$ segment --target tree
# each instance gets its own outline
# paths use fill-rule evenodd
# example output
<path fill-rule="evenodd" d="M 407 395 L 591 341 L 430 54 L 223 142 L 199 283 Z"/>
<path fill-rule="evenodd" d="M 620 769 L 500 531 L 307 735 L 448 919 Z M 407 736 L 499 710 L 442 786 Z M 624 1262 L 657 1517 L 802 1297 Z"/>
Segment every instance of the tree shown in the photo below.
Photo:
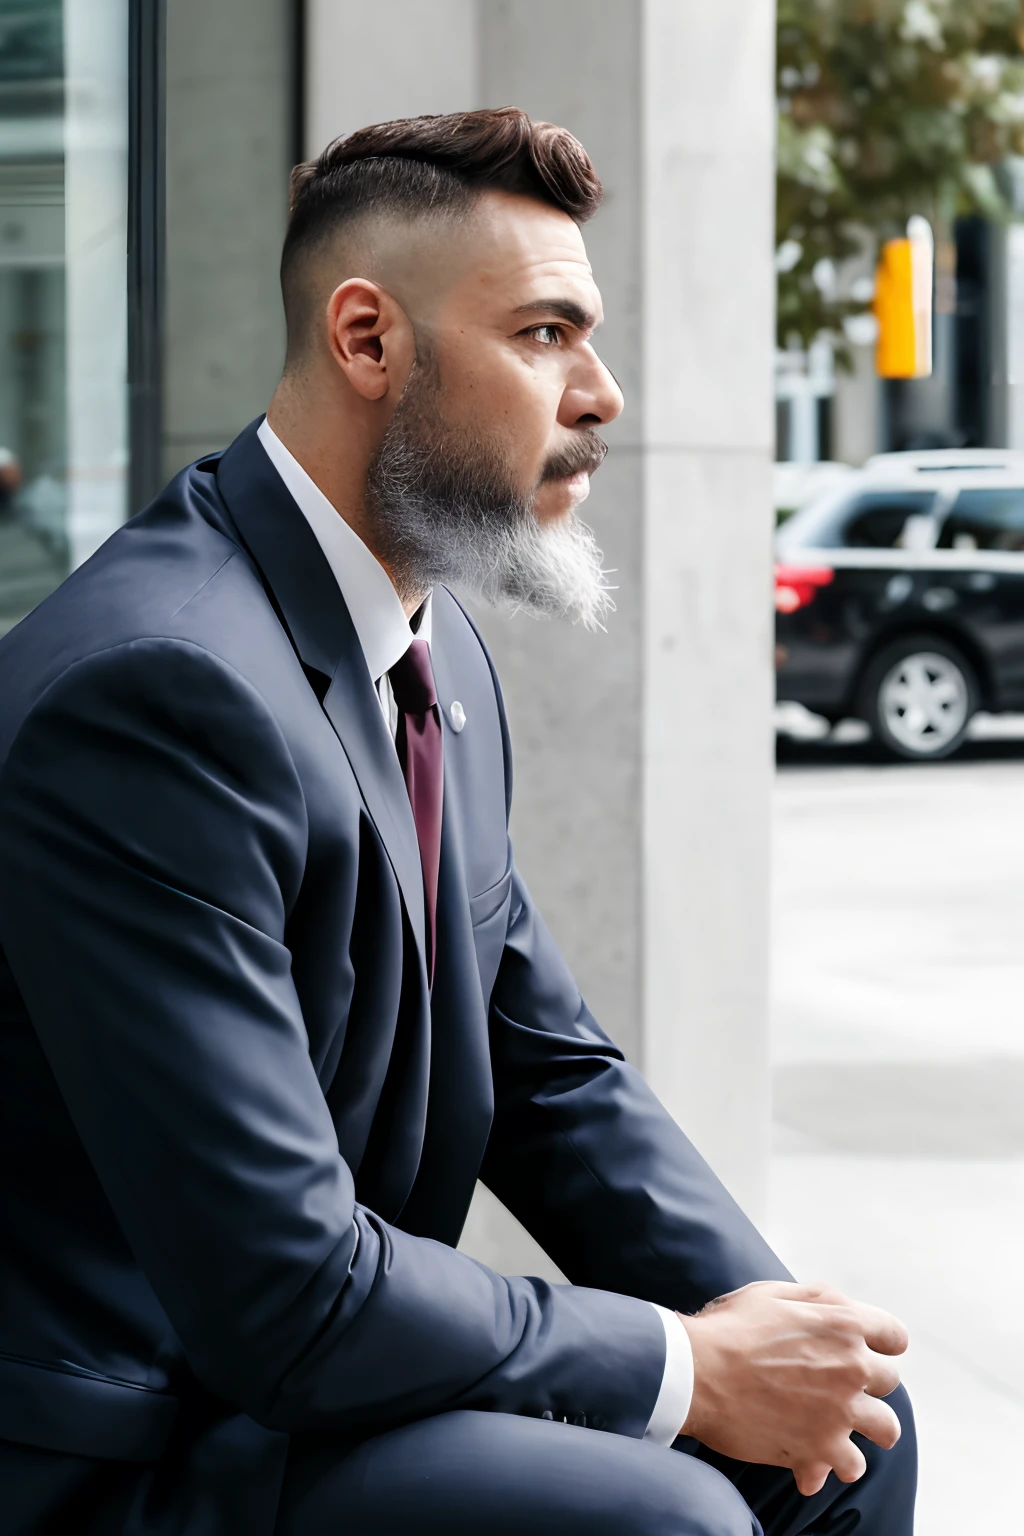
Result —
<path fill-rule="evenodd" d="M 1024 0 L 779 0 L 777 67 L 778 128 L 777 243 L 779 344 L 806 347 L 823 332 L 837 337 L 837 360 L 844 362 L 843 324 L 866 309 L 870 296 L 836 297 L 835 274 L 840 263 L 878 241 L 904 233 L 909 215 L 924 215 L 941 234 L 958 214 L 973 212 L 1004 219 L 1012 210 L 1012 189 L 1005 171 L 1009 156 L 1024 155 Z"/>

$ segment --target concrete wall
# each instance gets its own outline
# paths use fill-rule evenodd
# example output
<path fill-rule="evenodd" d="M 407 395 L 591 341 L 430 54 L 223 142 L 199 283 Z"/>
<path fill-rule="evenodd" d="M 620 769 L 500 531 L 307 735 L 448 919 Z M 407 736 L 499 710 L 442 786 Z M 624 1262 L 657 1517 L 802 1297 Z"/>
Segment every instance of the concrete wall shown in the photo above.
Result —
<path fill-rule="evenodd" d="M 306 155 L 315 155 L 333 139 L 376 121 L 465 109 L 477 103 L 478 0 L 321 0 L 306 0 L 305 117 Z"/>
<path fill-rule="evenodd" d="M 200 454 L 228 443 L 250 419 L 265 409 L 279 375 L 284 353 L 284 328 L 277 274 L 286 216 L 288 174 L 295 158 L 294 0 L 172 0 L 167 9 L 167 272 L 165 367 L 165 469 L 168 476 Z"/>
<path fill-rule="evenodd" d="M 517 765 L 514 830 L 520 864 L 599 1018 L 643 1068 L 669 1108 L 752 1213 L 762 1208 L 768 1124 L 766 985 L 771 672 L 770 576 L 772 417 L 772 6 L 744 0 L 449 0 L 425 8 L 405 0 L 312 0 L 308 46 L 307 153 L 338 133 L 387 116 L 510 103 L 571 128 L 587 144 L 607 185 L 607 204 L 585 235 L 608 315 L 598 346 L 624 387 L 628 403 L 587 507 L 618 583 L 618 609 L 606 635 L 589 636 L 568 626 L 483 617 L 507 694 Z M 508 1268 L 542 1268 L 537 1253 L 489 1201 L 475 1209 L 465 1241 L 480 1256 Z M 389 39 L 389 70 L 356 69 L 351 62 L 376 56 Z"/>

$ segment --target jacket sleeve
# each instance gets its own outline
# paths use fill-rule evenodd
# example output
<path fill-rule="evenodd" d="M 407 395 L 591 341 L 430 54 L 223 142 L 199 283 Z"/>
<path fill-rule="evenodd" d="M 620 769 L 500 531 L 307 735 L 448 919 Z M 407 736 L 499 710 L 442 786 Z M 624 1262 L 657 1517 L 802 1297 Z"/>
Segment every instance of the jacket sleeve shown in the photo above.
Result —
<path fill-rule="evenodd" d="M 696 1311 L 709 1300 L 754 1280 L 792 1278 L 650 1089 L 595 1022 L 518 872 L 513 877 L 510 923 L 490 1009 L 491 1050 L 496 1097 L 495 1115 L 481 1178 L 522 1223 L 573 1282 L 614 1290 L 684 1312 Z"/>
<path fill-rule="evenodd" d="M 715 1297 L 756 1280 L 793 1278 L 647 1085 L 595 1021 L 517 869 L 513 868 L 509 927 L 490 1003 L 490 1038 L 496 1104 L 482 1180 L 526 1227 L 571 1281 L 645 1299 L 671 1309 L 692 1313 Z M 507 811 L 512 809 L 512 756 L 500 685 L 485 643 L 476 630 L 494 681 L 503 738 Z"/>
<path fill-rule="evenodd" d="M 178 1334 L 192 1369 L 211 1389 L 273 1429 L 381 1427 L 455 1407 L 586 1418 L 622 1434 L 642 1436 L 659 1389 L 664 1358 L 662 1322 L 643 1302 L 613 1294 L 500 1276 L 444 1245 L 403 1233 L 360 1206 L 312 1064 L 285 936 L 304 870 L 307 822 L 299 778 L 276 720 L 252 686 L 218 658 L 184 641 L 143 639 L 77 663 L 52 684 L 23 723 L 0 777 L 0 940 L 69 1111 L 126 1237 Z"/>

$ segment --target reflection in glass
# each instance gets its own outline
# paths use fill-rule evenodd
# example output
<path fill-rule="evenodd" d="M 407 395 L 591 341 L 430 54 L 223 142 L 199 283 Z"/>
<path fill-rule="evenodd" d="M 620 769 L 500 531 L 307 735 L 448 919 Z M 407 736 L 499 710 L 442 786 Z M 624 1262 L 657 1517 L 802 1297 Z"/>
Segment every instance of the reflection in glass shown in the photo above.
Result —
<path fill-rule="evenodd" d="M 22 617 L 123 520 L 125 509 L 126 218 L 127 22 L 125 0 L 0 0 L 0 633 Z"/>

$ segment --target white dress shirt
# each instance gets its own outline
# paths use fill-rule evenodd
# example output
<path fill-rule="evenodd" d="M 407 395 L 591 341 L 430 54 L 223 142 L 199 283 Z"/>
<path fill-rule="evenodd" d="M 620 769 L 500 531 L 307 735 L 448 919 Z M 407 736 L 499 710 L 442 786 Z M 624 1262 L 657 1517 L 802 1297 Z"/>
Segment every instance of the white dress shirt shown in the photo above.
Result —
<path fill-rule="evenodd" d="M 258 430 L 259 440 L 286 487 L 309 524 L 334 575 L 351 618 L 386 720 L 395 735 L 397 714 L 387 674 L 407 650 L 414 637 L 432 641 L 432 600 L 429 594 L 418 613 L 414 630 L 388 575 L 373 554 L 336 510 L 264 420 Z M 693 1359 L 687 1331 L 672 1310 L 655 1306 L 665 1328 L 666 1356 L 661 1388 L 644 1438 L 666 1446 L 676 1438 L 688 1412 L 693 1390 Z"/>

